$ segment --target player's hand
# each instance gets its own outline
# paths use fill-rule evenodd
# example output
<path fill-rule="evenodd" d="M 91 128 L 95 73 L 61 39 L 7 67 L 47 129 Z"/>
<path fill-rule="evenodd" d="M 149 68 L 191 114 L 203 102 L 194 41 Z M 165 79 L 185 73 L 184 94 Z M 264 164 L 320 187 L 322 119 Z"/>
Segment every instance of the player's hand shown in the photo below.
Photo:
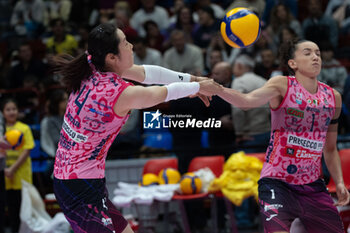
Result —
<path fill-rule="evenodd" d="M 214 80 L 210 79 L 206 79 L 208 80 L 201 81 L 199 82 L 200 86 L 199 93 L 203 95 L 211 97 L 211 96 L 216 95 L 222 91 L 223 87 L 223 86 L 217 83 Z"/>
<path fill-rule="evenodd" d="M 207 107 L 211 106 L 210 105 L 210 102 L 212 98 L 210 97 L 212 96 L 206 96 L 202 94 L 198 93 L 197 94 L 189 96 L 191 98 L 197 97 L 200 98 L 205 105 Z"/>
<path fill-rule="evenodd" d="M 192 75 L 191 78 L 191 82 L 198 82 L 206 80 L 210 80 L 209 79 L 208 77 L 196 76 Z"/>
<path fill-rule="evenodd" d="M 349 192 L 343 183 L 342 184 L 338 184 L 336 187 L 337 201 L 334 205 L 337 206 L 344 206 L 348 204 L 350 199 L 350 195 Z"/>
<path fill-rule="evenodd" d="M 9 168 L 5 168 L 4 172 L 5 176 L 9 179 L 12 179 L 14 177 L 14 173 L 13 169 Z"/>
<path fill-rule="evenodd" d="M 10 149 L 13 147 L 4 139 L 6 138 L 0 138 L 0 148 L 2 149 L 6 149 L 4 150 L 8 149 Z"/>

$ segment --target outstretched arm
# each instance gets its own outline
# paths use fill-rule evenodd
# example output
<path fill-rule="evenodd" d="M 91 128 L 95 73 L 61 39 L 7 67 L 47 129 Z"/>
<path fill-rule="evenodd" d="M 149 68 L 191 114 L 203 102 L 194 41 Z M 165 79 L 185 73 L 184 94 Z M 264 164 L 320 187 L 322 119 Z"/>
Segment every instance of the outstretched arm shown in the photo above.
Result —
<path fill-rule="evenodd" d="M 174 71 L 160 66 L 150 65 L 134 65 L 122 74 L 122 77 L 131 80 L 141 83 L 148 84 L 169 84 L 175 82 L 185 82 L 202 81 L 198 77 L 185 73 Z"/>
<path fill-rule="evenodd" d="M 117 115 L 121 116 L 125 116 L 131 109 L 139 109 L 148 108 L 156 105 L 160 103 L 185 97 L 199 93 L 209 96 L 213 95 L 221 91 L 222 87 L 218 84 L 212 80 L 208 80 L 202 81 L 198 83 L 197 82 L 185 83 L 174 83 L 164 86 L 152 86 L 148 87 L 138 86 L 129 86 L 122 92 L 114 106 L 114 111 Z"/>
<path fill-rule="evenodd" d="M 328 128 L 324 150 L 324 156 L 327 167 L 336 185 L 336 190 L 338 199 L 336 205 L 344 206 L 349 203 L 350 197 L 349 193 L 344 184 L 344 183 L 339 155 L 337 148 L 337 139 L 338 123 L 331 123 Z M 333 119 L 338 119 L 340 115 L 342 103 L 341 96 L 338 92 L 334 90 L 335 97 L 336 101 L 336 111 Z"/>
<path fill-rule="evenodd" d="M 220 97 L 232 105 L 233 105 L 244 110 L 248 110 L 249 109 L 258 107 L 263 105 L 273 100 L 275 101 L 283 97 L 287 87 L 287 78 L 284 76 L 278 76 L 272 78 L 266 82 L 264 86 L 253 91 L 245 94 L 233 89 L 228 88 L 224 88 L 223 91 L 218 94 Z"/>

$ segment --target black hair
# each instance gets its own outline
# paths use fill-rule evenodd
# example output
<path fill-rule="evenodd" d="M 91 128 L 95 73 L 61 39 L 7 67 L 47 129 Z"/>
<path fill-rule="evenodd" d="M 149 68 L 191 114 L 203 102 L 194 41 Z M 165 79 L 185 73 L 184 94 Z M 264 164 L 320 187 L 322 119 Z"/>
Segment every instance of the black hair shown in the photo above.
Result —
<path fill-rule="evenodd" d="M 295 56 L 295 52 L 297 48 L 297 45 L 304 42 L 305 42 L 309 41 L 307 40 L 296 38 L 297 39 L 287 41 L 282 43 L 279 49 L 280 59 L 280 64 L 282 68 L 287 68 L 288 72 L 292 75 L 295 75 L 295 71 L 288 65 L 288 62 L 289 60 L 294 58 Z"/>
<path fill-rule="evenodd" d="M 117 28 L 113 24 L 105 23 L 99 25 L 92 30 L 89 34 L 88 41 L 88 53 L 91 57 L 92 64 L 96 67 L 96 70 L 105 71 L 105 58 L 108 53 L 111 53 L 117 55 L 119 54 L 119 45 L 120 41 L 117 35 Z M 89 66 L 87 59 L 87 54 L 84 53 L 75 58 L 70 55 L 66 54 L 59 55 L 54 57 L 53 61 L 56 67 L 56 72 L 62 76 L 62 81 L 64 85 L 65 85 L 69 92 L 73 91 L 74 92 L 79 91 L 80 89 L 81 82 L 86 79 L 92 74 L 92 70 Z"/>
<path fill-rule="evenodd" d="M 1 103 L 1 112 L 3 112 L 6 105 L 7 104 L 11 102 L 15 104 L 18 109 L 18 103 L 16 99 L 12 98 L 8 98 L 4 99 Z"/>
<path fill-rule="evenodd" d="M 214 10 L 209 6 L 204 6 L 199 9 L 209 14 L 212 19 L 216 19 L 215 18 Z"/>

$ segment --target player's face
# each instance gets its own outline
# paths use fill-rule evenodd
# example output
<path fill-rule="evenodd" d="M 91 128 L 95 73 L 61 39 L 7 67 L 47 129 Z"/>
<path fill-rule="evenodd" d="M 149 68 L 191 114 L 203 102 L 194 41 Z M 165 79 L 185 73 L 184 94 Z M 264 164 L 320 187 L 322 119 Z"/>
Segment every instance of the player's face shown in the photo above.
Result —
<path fill-rule="evenodd" d="M 306 76 L 311 77 L 316 77 L 320 73 L 322 62 L 321 58 L 321 54 L 319 48 L 315 43 L 308 41 L 307 42 L 303 42 L 298 44 L 295 52 L 295 56 L 293 60 L 296 68 L 293 70 L 295 70 L 297 74 L 298 72 Z"/>
<path fill-rule="evenodd" d="M 5 119 L 7 124 L 14 124 L 17 120 L 18 114 L 18 110 L 17 105 L 13 102 L 9 102 L 4 105 L 3 113 L 4 119 Z"/>
<path fill-rule="evenodd" d="M 119 53 L 121 65 L 120 63 L 119 65 L 122 67 L 126 69 L 130 68 L 133 64 L 134 63 L 133 56 L 133 45 L 127 41 L 124 33 L 119 29 L 117 31 L 117 35 L 120 41 L 119 46 L 120 55 Z"/>

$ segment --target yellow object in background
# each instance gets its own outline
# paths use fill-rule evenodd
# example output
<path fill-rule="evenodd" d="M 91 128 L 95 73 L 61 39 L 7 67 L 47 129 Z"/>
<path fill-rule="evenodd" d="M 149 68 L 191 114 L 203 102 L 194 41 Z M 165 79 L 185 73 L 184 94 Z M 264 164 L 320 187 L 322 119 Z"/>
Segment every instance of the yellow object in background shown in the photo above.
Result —
<path fill-rule="evenodd" d="M 158 176 L 152 173 L 147 173 L 143 175 L 141 181 L 139 182 L 139 186 L 145 186 L 158 185 L 159 183 Z"/>
<path fill-rule="evenodd" d="M 20 148 L 23 144 L 23 134 L 20 130 L 16 129 L 12 129 L 7 131 L 6 130 L 5 137 L 6 141 L 12 146 L 15 148 Z"/>
<path fill-rule="evenodd" d="M 244 199 L 253 196 L 258 200 L 258 183 L 257 183 L 260 178 L 260 173 L 262 169 L 263 163 L 257 158 L 250 156 L 246 156 L 243 151 L 236 153 L 232 154 L 226 162 L 224 166 L 224 170 L 221 176 L 213 181 L 209 187 L 209 191 L 212 192 L 222 191 L 222 192 L 231 202 L 237 206 L 241 205 Z"/>
<path fill-rule="evenodd" d="M 179 182 L 181 178 L 180 172 L 177 170 L 173 168 L 165 168 L 160 171 L 158 176 L 159 180 L 159 184 L 175 184 Z"/>
<path fill-rule="evenodd" d="M 201 180 L 198 176 L 193 173 L 189 172 L 190 173 L 185 173 L 182 177 L 180 183 L 180 188 L 183 194 L 187 195 L 192 194 L 196 194 L 201 192 L 202 185 L 202 181 Z"/>

